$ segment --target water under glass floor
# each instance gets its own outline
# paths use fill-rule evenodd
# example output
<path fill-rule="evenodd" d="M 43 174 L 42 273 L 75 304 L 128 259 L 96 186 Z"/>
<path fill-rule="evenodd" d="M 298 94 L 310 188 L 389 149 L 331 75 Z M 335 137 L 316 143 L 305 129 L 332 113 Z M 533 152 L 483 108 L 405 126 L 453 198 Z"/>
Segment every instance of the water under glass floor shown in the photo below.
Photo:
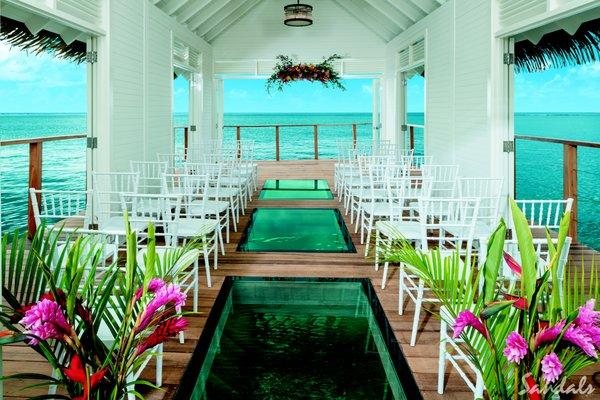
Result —
<path fill-rule="evenodd" d="M 349 233 L 342 216 L 338 209 L 320 208 L 256 208 L 253 212 L 239 244 L 237 250 L 244 252 L 310 252 L 333 253 L 347 253 L 356 252 Z"/>
<path fill-rule="evenodd" d="M 265 181 L 259 196 L 259 200 L 329 200 L 333 199 L 333 195 L 329 187 L 327 180 L 319 179 L 294 179 L 282 180 L 270 179 Z"/>

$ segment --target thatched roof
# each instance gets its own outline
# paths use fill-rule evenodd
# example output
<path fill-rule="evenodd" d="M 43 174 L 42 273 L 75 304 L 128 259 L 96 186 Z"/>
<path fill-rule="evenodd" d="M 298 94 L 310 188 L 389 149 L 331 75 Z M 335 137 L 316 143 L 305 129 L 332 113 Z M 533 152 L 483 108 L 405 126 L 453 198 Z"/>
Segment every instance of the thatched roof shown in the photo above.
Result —
<path fill-rule="evenodd" d="M 83 63 L 86 59 L 86 43 L 76 40 L 67 45 L 63 39 L 57 34 L 46 30 L 42 30 L 35 35 L 31 33 L 24 23 L 2 16 L 0 16 L 0 39 L 17 48 L 37 54 L 44 52 L 50 52 L 60 58 L 71 60 L 77 63 Z"/>
<path fill-rule="evenodd" d="M 559 68 L 596 62 L 600 62 L 600 19 L 595 19 L 582 24 L 573 36 L 563 30 L 558 30 L 544 35 L 538 43 L 534 44 L 528 40 L 519 41 L 515 45 L 515 72 L 534 72 L 546 70 L 552 68 Z"/>

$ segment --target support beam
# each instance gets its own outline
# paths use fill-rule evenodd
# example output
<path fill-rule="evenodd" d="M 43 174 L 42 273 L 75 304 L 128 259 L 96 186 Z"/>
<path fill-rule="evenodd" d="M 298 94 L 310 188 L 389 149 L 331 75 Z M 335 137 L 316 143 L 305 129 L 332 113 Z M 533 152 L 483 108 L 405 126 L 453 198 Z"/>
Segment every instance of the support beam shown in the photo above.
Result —
<path fill-rule="evenodd" d="M 171 16 L 172 16 L 176 13 L 184 6 L 190 1 L 188 0 L 168 0 L 168 2 L 162 7 L 161 7 L 165 13 Z"/>
<path fill-rule="evenodd" d="M 376 18 L 374 18 L 369 14 L 365 12 L 364 7 L 357 5 L 354 1 L 348 0 L 333 0 L 336 4 L 359 22 L 386 42 L 388 42 L 400 33 L 386 27 Z"/>
<path fill-rule="evenodd" d="M 572 238 L 573 242 L 577 242 L 578 222 L 578 181 L 577 150 L 577 146 L 568 144 L 564 144 L 563 167 L 563 184 L 564 198 L 572 198 L 573 202 L 570 219 L 569 232 L 569 236 Z"/>
<path fill-rule="evenodd" d="M 422 10 L 427 14 L 429 14 L 439 7 L 439 4 L 434 0 L 407 0 L 405 1 L 409 2 Z"/>
<path fill-rule="evenodd" d="M 209 21 L 212 21 L 217 12 L 225 8 L 229 13 L 232 10 L 226 6 L 230 3 L 230 0 L 219 0 L 211 3 L 197 15 L 188 22 L 189 30 L 195 31 L 203 24 Z"/>
<path fill-rule="evenodd" d="M 185 23 L 196 15 L 213 0 L 197 0 L 189 2 L 186 6 L 182 8 L 177 17 L 177 20 L 181 23 Z"/>
<path fill-rule="evenodd" d="M 376 10 L 389 18 L 402 28 L 404 30 L 414 23 L 417 19 L 410 18 L 406 13 L 400 12 L 397 8 L 393 6 L 386 0 L 364 0 Z"/>
<path fill-rule="evenodd" d="M 209 43 L 216 39 L 220 35 L 226 31 L 234 24 L 239 20 L 245 16 L 248 12 L 263 0 L 242 0 L 244 1 L 235 0 L 231 7 L 235 7 L 234 11 L 228 15 L 215 26 L 208 31 L 206 33 L 203 37 Z"/>
<path fill-rule="evenodd" d="M 387 2 L 391 3 L 395 9 L 396 9 L 401 13 L 409 18 L 413 21 L 413 23 L 418 21 L 423 18 L 428 14 L 419 7 L 414 4 L 413 2 L 405 0 L 387 0 Z"/>

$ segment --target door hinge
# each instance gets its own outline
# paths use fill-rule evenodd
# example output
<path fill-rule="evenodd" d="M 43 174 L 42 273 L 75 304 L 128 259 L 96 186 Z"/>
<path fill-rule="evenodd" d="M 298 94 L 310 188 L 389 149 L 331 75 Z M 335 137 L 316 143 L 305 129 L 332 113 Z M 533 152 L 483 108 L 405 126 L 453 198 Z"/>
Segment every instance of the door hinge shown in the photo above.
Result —
<path fill-rule="evenodd" d="M 406 79 L 402 79 L 402 81 L 401 82 L 403 86 L 407 86 L 407 80 Z"/>
<path fill-rule="evenodd" d="M 514 140 L 510 140 L 506 141 L 503 141 L 503 152 L 508 153 L 513 153 L 515 150 L 515 144 Z"/>
<path fill-rule="evenodd" d="M 515 54 L 513 53 L 504 53 L 504 58 L 503 56 L 504 64 L 507 65 L 513 65 L 515 62 Z"/>
<path fill-rule="evenodd" d="M 197 128 L 196 125 L 190 125 L 190 131 L 194 132 L 194 130 L 195 132 Z"/>
<path fill-rule="evenodd" d="M 90 149 L 96 149 L 97 147 L 97 137 L 87 137 L 87 148 Z"/>
<path fill-rule="evenodd" d="M 404 124 L 402 124 L 400 128 L 402 130 L 400 131 L 406 132 L 408 129 L 408 125 Z"/>
<path fill-rule="evenodd" d="M 86 57 L 85 55 L 86 62 L 92 64 L 97 62 L 97 51 L 89 51 L 87 52 L 86 53 Z"/>

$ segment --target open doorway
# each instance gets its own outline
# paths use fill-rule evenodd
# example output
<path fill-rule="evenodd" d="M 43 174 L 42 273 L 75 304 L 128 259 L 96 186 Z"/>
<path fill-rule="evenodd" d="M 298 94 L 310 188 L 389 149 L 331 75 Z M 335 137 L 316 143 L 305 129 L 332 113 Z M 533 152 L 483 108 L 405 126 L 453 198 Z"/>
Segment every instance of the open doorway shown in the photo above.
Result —
<path fill-rule="evenodd" d="M 374 137 L 373 103 L 374 89 L 373 79 L 344 79 L 345 91 L 324 88 L 319 84 L 307 82 L 297 82 L 285 87 L 283 92 L 274 91 L 267 93 L 264 79 L 224 79 L 224 114 L 223 141 L 230 142 L 238 139 L 254 141 L 256 159 L 267 160 L 320 159 L 335 158 L 338 154 L 338 145 L 340 141 L 351 142 L 355 136 L 358 145 L 370 145 Z"/>
<path fill-rule="evenodd" d="M 189 73 L 176 68 L 174 73 L 172 102 L 173 118 L 173 139 L 174 153 L 183 155 L 185 147 L 185 140 L 186 133 L 189 128 L 190 88 Z"/>
<path fill-rule="evenodd" d="M 425 81 L 424 70 L 420 73 L 414 70 L 406 74 L 407 79 L 406 88 L 406 106 L 407 136 L 405 140 L 414 151 L 414 155 L 424 155 L 425 109 Z"/>
<path fill-rule="evenodd" d="M 75 40 L 66 45 L 59 35 L 42 29 L 34 35 L 24 23 L 2 16 L 3 29 L 0 41 L 0 97 L 9 101 L 0 101 L 0 165 L 2 232 L 9 233 L 17 228 L 22 231 L 27 227 L 32 228 L 32 210 L 28 212 L 29 186 L 49 190 L 61 190 L 84 191 L 88 186 L 88 174 L 91 152 L 87 150 L 86 136 L 91 135 L 89 127 L 88 94 L 91 80 L 85 41 Z M 63 43 L 63 50 L 51 48 L 50 43 Z M 20 50 L 19 41 L 29 44 L 29 50 Z M 81 196 L 81 201 L 85 203 L 85 196 Z"/>

